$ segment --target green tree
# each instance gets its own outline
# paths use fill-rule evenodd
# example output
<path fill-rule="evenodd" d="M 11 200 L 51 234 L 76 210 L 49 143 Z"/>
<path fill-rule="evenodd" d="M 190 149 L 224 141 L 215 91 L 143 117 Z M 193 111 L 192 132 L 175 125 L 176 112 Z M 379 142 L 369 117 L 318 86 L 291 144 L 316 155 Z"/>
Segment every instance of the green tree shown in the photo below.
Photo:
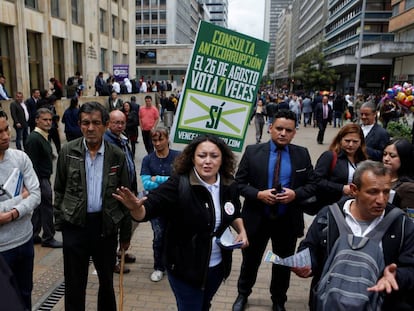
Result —
<path fill-rule="evenodd" d="M 295 60 L 294 67 L 295 69 L 293 78 L 302 84 L 305 91 L 318 90 L 330 90 L 334 88 L 335 84 L 338 79 L 338 75 L 336 74 L 335 70 L 329 67 L 329 63 L 325 59 L 323 52 L 323 48 L 324 44 L 320 44 L 320 45 L 307 53 L 299 57 Z"/>

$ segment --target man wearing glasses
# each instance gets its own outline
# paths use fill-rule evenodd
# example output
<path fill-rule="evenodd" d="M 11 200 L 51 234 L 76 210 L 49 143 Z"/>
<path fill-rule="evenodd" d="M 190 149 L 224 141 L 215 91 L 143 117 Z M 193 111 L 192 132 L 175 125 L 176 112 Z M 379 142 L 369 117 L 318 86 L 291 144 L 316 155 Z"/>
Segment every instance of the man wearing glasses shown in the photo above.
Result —
<path fill-rule="evenodd" d="M 9 148 L 10 140 L 10 128 L 8 122 L 8 118 L 5 112 L 0 111 L 0 219 L 0 254 L 8 264 L 17 282 L 17 286 L 24 303 L 24 310 L 31 310 L 31 294 L 33 286 L 33 276 L 34 254 L 32 235 L 33 230 L 31 220 L 32 211 L 37 207 L 40 202 L 40 192 L 38 179 L 34 170 L 30 159 L 25 153 L 19 150 Z M 11 182 L 14 171 L 18 178 L 21 173 L 23 187 L 18 187 L 16 181 Z M 11 183 L 13 187 L 7 186 Z"/>
<path fill-rule="evenodd" d="M 303 236 L 304 224 L 303 213 L 297 203 L 312 196 L 316 189 L 316 183 L 310 156 L 306 148 L 291 144 L 296 132 L 296 116 L 292 111 L 281 110 L 274 115 L 274 120 L 269 129 L 271 140 L 265 143 L 247 146 L 236 174 L 236 181 L 239 185 L 240 194 L 245 198 L 242 214 L 250 244 L 248 248 L 242 250 L 243 259 L 238 284 L 238 296 L 233 306 L 233 310 L 240 311 L 245 309 L 248 297 L 252 291 L 263 254 L 270 238 L 272 242 L 272 251 L 283 258 L 292 255 L 295 251 L 297 237 Z M 273 304 L 273 310 L 281 311 L 285 310 L 286 294 L 289 287 L 290 277 L 290 268 L 273 264 L 270 291 Z"/>
<path fill-rule="evenodd" d="M 89 260 L 91 256 L 99 279 L 98 302 L 97 310 L 107 310 L 116 311 L 116 303 L 113 285 L 113 272 L 116 261 L 116 252 L 118 240 L 122 249 L 127 250 L 130 244 L 131 232 L 131 220 L 129 210 L 112 197 L 112 193 L 119 187 L 124 186 L 130 187 L 127 165 L 123 152 L 113 145 L 104 141 L 103 136 L 107 126 L 109 117 L 106 109 L 97 102 L 87 102 L 82 105 L 79 112 L 79 122 L 83 137 L 73 140 L 64 145 L 58 157 L 54 189 L 55 193 L 55 224 L 56 230 L 62 230 L 65 286 L 65 311 L 85 311 L 85 298 L 88 275 Z"/>

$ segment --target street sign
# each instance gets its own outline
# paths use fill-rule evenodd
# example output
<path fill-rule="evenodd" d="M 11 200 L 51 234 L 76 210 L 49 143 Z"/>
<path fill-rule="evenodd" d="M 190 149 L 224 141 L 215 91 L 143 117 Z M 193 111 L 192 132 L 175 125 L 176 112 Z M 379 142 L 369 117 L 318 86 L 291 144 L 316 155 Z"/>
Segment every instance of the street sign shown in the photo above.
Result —
<path fill-rule="evenodd" d="M 230 146 L 233 151 L 242 151 L 244 140 L 252 110 L 256 100 L 259 87 L 269 48 L 269 43 L 202 21 L 199 26 L 197 37 L 194 46 L 191 60 L 189 64 L 172 131 L 174 142 L 187 144 L 200 134 L 214 134 L 220 137 Z"/>

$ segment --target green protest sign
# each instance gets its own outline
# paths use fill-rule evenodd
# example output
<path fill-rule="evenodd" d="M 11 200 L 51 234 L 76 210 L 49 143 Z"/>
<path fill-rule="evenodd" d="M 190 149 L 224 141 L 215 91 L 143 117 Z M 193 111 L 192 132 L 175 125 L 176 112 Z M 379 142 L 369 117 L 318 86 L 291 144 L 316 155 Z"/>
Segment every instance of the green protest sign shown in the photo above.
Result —
<path fill-rule="evenodd" d="M 172 130 L 174 142 L 188 144 L 198 135 L 208 133 L 218 135 L 235 151 L 242 151 L 244 140 L 252 109 L 256 100 L 256 95 L 258 91 L 269 48 L 269 43 L 202 21 L 200 24 L 190 63 L 187 71 L 184 88 L 181 95 L 173 130 Z"/>

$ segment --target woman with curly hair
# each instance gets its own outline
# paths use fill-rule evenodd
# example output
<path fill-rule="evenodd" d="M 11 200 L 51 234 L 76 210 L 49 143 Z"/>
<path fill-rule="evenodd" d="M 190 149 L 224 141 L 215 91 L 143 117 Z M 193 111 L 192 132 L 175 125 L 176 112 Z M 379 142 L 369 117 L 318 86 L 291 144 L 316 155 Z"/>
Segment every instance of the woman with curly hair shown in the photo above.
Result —
<path fill-rule="evenodd" d="M 132 217 L 137 221 L 145 221 L 155 217 L 164 216 L 167 221 L 165 247 L 164 251 L 167 271 L 170 284 L 176 298 L 177 306 L 179 311 L 200 311 L 209 310 L 212 298 L 218 289 L 222 281 L 229 276 L 231 269 L 231 250 L 220 247 L 217 238 L 231 225 L 237 233 L 235 241 L 240 243 L 242 248 L 248 246 L 247 236 L 240 213 L 240 205 L 238 188 L 233 178 L 236 164 L 235 156 L 222 139 L 212 135 L 202 135 L 193 140 L 174 161 L 174 171 L 172 176 L 142 199 L 138 199 L 126 188 L 120 188 L 112 195 L 130 209 Z"/>

